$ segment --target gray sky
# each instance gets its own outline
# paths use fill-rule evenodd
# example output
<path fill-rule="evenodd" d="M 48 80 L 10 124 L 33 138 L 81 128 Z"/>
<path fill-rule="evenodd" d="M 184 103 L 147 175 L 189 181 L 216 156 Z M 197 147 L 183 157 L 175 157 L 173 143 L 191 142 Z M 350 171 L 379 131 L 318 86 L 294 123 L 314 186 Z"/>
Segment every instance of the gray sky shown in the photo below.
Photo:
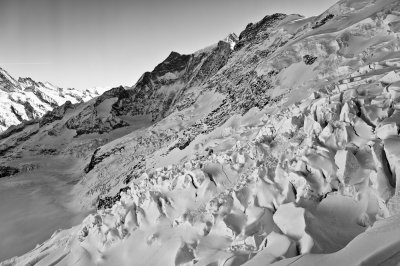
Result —
<path fill-rule="evenodd" d="M 0 66 L 16 78 L 29 76 L 39 81 L 49 81 L 62 87 L 70 87 L 83 88 L 97 86 L 133 85 L 143 72 L 151 70 L 173 50 L 182 53 L 191 53 L 216 42 L 232 32 L 239 34 L 248 23 L 258 21 L 266 15 L 278 12 L 291 14 L 295 13 L 307 16 L 319 15 L 337 1 L 334 0 L 156 0 L 0 0 Z"/>

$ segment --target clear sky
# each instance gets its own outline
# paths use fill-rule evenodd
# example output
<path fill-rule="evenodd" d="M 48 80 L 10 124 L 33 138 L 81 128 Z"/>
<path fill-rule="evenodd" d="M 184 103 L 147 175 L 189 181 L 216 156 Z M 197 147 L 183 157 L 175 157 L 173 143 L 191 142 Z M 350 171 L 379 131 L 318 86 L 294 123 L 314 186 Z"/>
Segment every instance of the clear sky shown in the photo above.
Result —
<path fill-rule="evenodd" d="M 150 71 L 167 56 L 172 50 L 181 53 L 190 53 L 214 43 L 226 36 L 231 32 L 240 33 L 248 23 L 258 21 L 266 15 L 278 12 L 290 14 L 294 13 L 309 16 L 318 15 L 334 4 L 337 0 L 131 0 L 0 0 L 0 66 L 16 78 L 29 76 L 39 81 L 49 81 L 62 87 L 70 87 L 83 88 L 97 86 L 133 85 L 144 71 Z"/>

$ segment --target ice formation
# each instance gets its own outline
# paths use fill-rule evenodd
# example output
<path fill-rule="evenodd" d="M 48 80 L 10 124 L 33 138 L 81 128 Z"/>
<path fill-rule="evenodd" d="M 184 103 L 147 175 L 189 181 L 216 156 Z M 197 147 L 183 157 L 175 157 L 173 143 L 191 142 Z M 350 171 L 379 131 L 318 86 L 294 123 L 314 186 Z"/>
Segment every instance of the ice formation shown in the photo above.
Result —
<path fill-rule="evenodd" d="M 223 42 L 190 56 L 173 53 L 152 72 L 144 75 L 128 96 L 123 89 L 116 89 L 100 97 L 94 106 L 82 105 L 74 111 L 58 111 L 68 116 L 50 120 L 36 134 L 55 126 L 76 131 L 75 140 L 83 141 L 96 134 L 99 128 L 111 135 L 116 129 L 109 125 L 120 119 L 128 124 L 127 115 L 151 115 L 154 123 L 98 145 L 87 161 L 82 179 L 72 191 L 77 198 L 75 204 L 82 206 L 97 204 L 97 210 L 86 217 L 82 223 L 72 228 L 55 232 L 50 239 L 24 255 L 6 260 L 1 265 L 291 265 L 398 265 L 400 258 L 400 119 L 400 55 L 399 50 L 400 6 L 397 0 L 342 0 L 318 17 L 306 18 L 296 15 L 275 14 L 245 28 L 232 52 Z M 123 105 L 141 99 L 136 93 L 150 97 L 164 96 L 162 103 L 144 107 L 148 113 L 139 113 Z M 92 107 L 102 119 L 86 116 Z M 106 117 L 114 119 L 92 128 L 94 121 L 105 121 Z M 86 118 L 87 122 L 80 124 L 73 117 Z M 169 106 L 168 94 L 172 90 L 174 95 Z"/>

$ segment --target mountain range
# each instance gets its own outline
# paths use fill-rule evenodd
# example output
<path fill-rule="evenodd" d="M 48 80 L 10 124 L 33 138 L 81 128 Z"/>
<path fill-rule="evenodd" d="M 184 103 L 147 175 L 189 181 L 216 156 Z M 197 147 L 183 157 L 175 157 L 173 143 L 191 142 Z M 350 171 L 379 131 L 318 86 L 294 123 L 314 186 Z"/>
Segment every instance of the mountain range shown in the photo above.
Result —
<path fill-rule="evenodd" d="M 84 102 L 100 95 L 106 89 L 94 88 L 83 90 L 74 89 L 70 88 L 66 89 L 55 86 L 50 83 L 37 82 L 29 78 L 20 78 L 17 80 L 12 77 L 8 72 L 0 68 L 0 132 L 4 131 L 11 126 L 20 124 L 21 122 L 40 118 L 47 112 L 63 104 L 67 101 L 74 103 Z"/>
<path fill-rule="evenodd" d="M 0 190 L 3 194 L 0 221 L 0 239 L 9 239 L 0 245 L 2 265 L 291 265 L 398 265 L 400 258 L 400 75 L 400 2 L 396 0 L 341 0 L 319 16 L 307 18 L 300 15 L 273 14 L 265 16 L 261 21 L 248 24 L 238 37 L 232 33 L 225 39 L 192 54 L 173 52 L 150 72 L 144 73 L 134 86 L 113 88 L 88 101 L 65 102 L 36 119 L 11 127 L 0 135 Z M 27 88 L 28 81 L 22 80 L 1 85 L 8 94 L 13 93 L 13 86 Z M 12 79 L 3 73 L 2 81 Z"/>

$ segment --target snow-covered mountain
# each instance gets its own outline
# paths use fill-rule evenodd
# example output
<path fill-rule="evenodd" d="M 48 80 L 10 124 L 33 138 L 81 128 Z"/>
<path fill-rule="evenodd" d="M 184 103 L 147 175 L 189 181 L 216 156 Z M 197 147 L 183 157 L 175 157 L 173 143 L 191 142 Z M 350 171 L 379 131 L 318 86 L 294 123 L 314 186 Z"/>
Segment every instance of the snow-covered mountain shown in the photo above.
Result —
<path fill-rule="evenodd" d="M 4 131 L 11 126 L 19 124 L 24 121 L 28 120 L 37 119 L 41 117 L 47 112 L 58 106 L 62 105 L 67 101 L 74 103 L 87 101 L 98 96 L 106 90 L 97 89 L 97 88 L 81 90 L 67 88 L 67 89 L 60 88 L 49 83 L 36 82 L 30 78 L 20 78 L 17 80 L 8 74 L 5 70 L 0 68 L 0 132 Z"/>
<path fill-rule="evenodd" d="M 299 15 L 273 14 L 247 26 L 232 50 L 228 39 L 189 55 L 173 52 L 150 72 L 146 72 L 132 88 L 113 88 L 97 98 L 84 103 L 62 105 L 38 120 L 23 124 L 0 135 L 1 173 L 8 190 L 17 187 L 18 191 L 35 176 L 48 175 L 58 195 L 41 194 L 41 200 L 56 199 L 58 206 L 48 205 L 44 216 L 40 211 L 28 215 L 41 223 L 31 223 L 22 212 L 18 230 L 31 232 L 24 242 L 46 238 L 44 234 L 33 236 L 45 225 L 56 226 L 66 219 L 57 212 L 61 205 L 63 212 L 96 209 L 79 224 L 69 229 L 56 231 L 49 239 L 24 255 L 7 260 L 2 265 L 294 265 L 398 265 L 400 258 L 400 138 L 398 134 L 400 125 L 400 2 L 396 0 L 342 0 L 317 17 L 305 18 Z M 12 218 L 19 219 L 10 210 L 0 215 L 0 225 Z M 11 195 L 3 203 L 14 207 L 24 195 L 15 200 Z M 3 251 L 10 245 L 18 246 L 20 240 L 13 240 L 0 247 Z M 2 239 L 10 239 L 10 233 L 4 229 L 0 233 Z M 65 178 L 53 180 L 54 173 Z M 13 226 L 2 226 L 13 232 Z"/>

